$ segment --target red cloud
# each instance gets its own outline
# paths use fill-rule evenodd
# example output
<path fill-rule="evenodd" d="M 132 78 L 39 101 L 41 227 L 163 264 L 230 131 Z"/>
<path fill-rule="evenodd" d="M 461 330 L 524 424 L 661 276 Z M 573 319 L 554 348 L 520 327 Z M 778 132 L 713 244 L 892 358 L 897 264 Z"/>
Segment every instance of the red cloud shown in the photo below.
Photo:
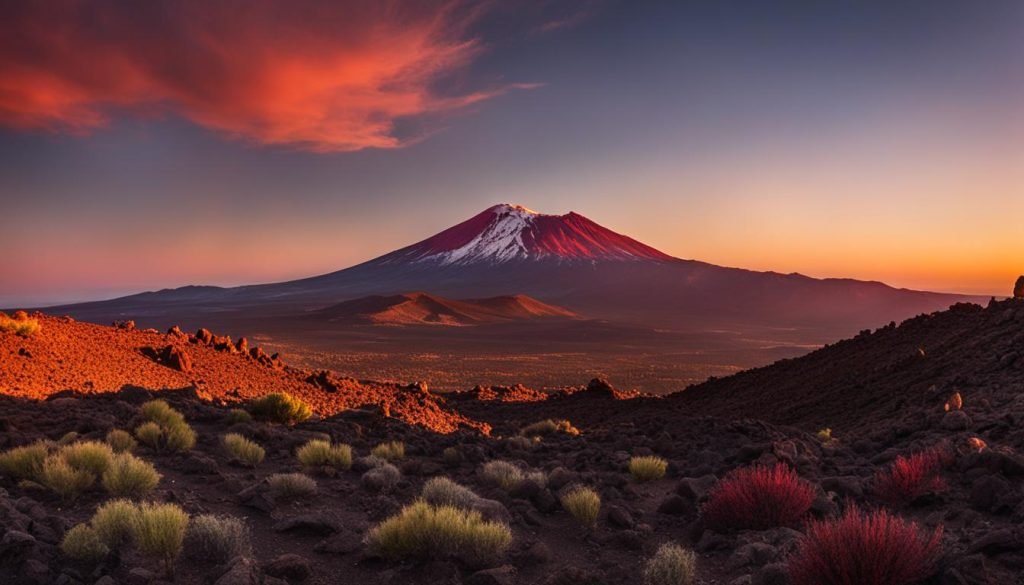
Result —
<path fill-rule="evenodd" d="M 17 0 L 0 9 L 0 124 L 16 128 L 87 132 L 106 124 L 112 110 L 172 111 L 202 126 L 257 143 L 295 145 L 320 152 L 399 147 L 415 139 L 397 134 L 395 120 L 453 111 L 497 95 L 511 86 L 447 94 L 435 91 L 440 82 L 466 71 L 482 46 L 467 30 L 481 13 L 481 5 L 463 1 L 440 3 L 373 0 L 293 2 L 205 0 L 121 2 L 115 0 L 38 2 Z"/>

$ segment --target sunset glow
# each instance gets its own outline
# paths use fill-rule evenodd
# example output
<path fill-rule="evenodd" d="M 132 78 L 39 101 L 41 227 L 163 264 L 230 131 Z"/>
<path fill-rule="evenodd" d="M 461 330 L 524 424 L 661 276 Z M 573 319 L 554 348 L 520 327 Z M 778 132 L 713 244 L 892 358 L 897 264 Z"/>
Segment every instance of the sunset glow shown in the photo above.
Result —
<path fill-rule="evenodd" d="M 791 1 L 755 9 L 738 2 L 704 3 L 658 2 L 500 3 L 454 0 L 444 4 L 399 2 L 248 3 L 75 1 L 11 3 L 0 18 L 0 200 L 6 221 L 0 236 L 5 268 L 0 274 L 0 306 L 33 305 L 100 298 L 187 284 L 227 285 L 279 281 L 338 270 L 410 244 L 500 201 L 516 202 L 549 214 L 575 211 L 673 256 L 750 269 L 882 281 L 899 287 L 1005 296 L 1024 267 L 1024 12 L 1019 2 L 869 2 L 830 8 Z"/>

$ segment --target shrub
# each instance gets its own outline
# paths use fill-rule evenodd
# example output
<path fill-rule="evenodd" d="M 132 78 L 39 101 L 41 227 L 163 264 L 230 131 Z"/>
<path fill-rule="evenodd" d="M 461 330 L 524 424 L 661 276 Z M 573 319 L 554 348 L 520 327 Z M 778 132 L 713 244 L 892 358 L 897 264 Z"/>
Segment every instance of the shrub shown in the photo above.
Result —
<path fill-rule="evenodd" d="M 369 490 L 374 491 L 390 491 L 401 478 L 401 473 L 399 469 L 390 463 L 383 462 L 363 474 L 361 481 L 362 485 Z"/>
<path fill-rule="evenodd" d="M 96 480 L 96 476 L 88 470 L 74 468 L 62 457 L 58 454 L 51 454 L 45 460 L 38 478 L 39 483 L 56 493 L 65 501 L 76 499 L 81 493 L 92 486 Z"/>
<path fill-rule="evenodd" d="M 816 436 L 819 441 L 823 443 L 829 443 L 832 439 L 832 429 L 827 427 L 821 429 L 817 431 Z"/>
<path fill-rule="evenodd" d="M 434 477 L 426 482 L 421 493 L 421 498 L 429 504 L 436 506 L 452 506 L 464 509 L 470 509 L 480 498 L 471 490 L 446 477 Z"/>
<path fill-rule="evenodd" d="M 542 421 L 528 425 L 521 430 L 520 434 L 527 437 L 542 436 L 548 435 L 560 432 L 572 435 L 579 435 L 580 431 L 572 425 L 570 421 L 562 419 L 557 420 L 551 419 L 547 419 Z"/>
<path fill-rule="evenodd" d="M 879 471 L 874 478 L 874 491 L 881 500 L 892 506 L 904 505 L 913 501 L 928 492 L 940 492 L 945 490 L 946 484 L 940 474 L 942 470 L 949 462 L 951 455 L 943 446 L 914 454 L 909 457 L 899 456 L 888 469 Z"/>
<path fill-rule="evenodd" d="M 179 412 L 174 409 L 166 402 L 162 400 L 153 400 L 145 403 L 141 406 L 141 414 L 146 421 L 154 422 L 160 426 L 166 428 L 186 423 L 184 416 Z"/>
<path fill-rule="evenodd" d="M 482 469 L 482 474 L 485 480 L 507 491 L 519 484 L 523 478 L 523 471 L 517 466 L 511 463 L 498 460 L 500 461 L 491 461 L 485 464 Z"/>
<path fill-rule="evenodd" d="M 116 499 L 108 502 L 99 507 L 91 519 L 90 524 L 100 539 L 108 548 L 116 550 L 125 544 L 131 536 L 138 509 L 131 501 L 123 499 Z"/>
<path fill-rule="evenodd" d="M 144 444 L 154 450 L 158 450 L 161 445 L 164 432 L 159 425 L 153 422 L 146 422 L 139 426 L 135 430 L 135 437 Z"/>
<path fill-rule="evenodd" d="M 19 311 L 12 318 L 0 312 L 0 332 L 7 332 L 14 333 L 22 337 L 30 337 L 41 331 L 41 326 L 37 319 L 30 319 L 26 313 Z"/>
<path fill-rule="evenodd" d="M 329 467 L 338 470 L 347 470 L 351 468 L 352 462 L 352 450 L 350 446 L 342 444 L 332 445 L 328 440 L 312 439 L 297 450 L 297 458 L 302 466 L 309 469 Z"/>
<path fill-rule="evenodd" d="M 191 519 L 187 532 L 184 545 L 185 556 L 200 560 L 209 560 L 219 564 L 224 563 L 236 557 L 242 556 L 247 557 L 252 555 L 252 548 L 249 530 L 245 523 L 238 518 L 209 515 L 201 515 Z"/>
<path fill-rule="evenodd" d="M 713 488 L 703 509 L 703 517 L 708 526 L 719 531 L 733 529 L 750 529 L 761 530 L 781 526 L 792 526 L 799 522 L 809 510 L 814 498 L 814 491 L 811 485 L 799 477 L 794 471 L 784 464 L 778 464 L 773 467 L 754 467 L 735 470 Z"/>
<path fill-rule="evenodd" d="M 634 478 L 638 481 L 644 482 L 664 478 L 667 469 L 668 463 L 665 459 L 655 456 L 639 456 L 630 458 L 628 466 L 629 471 Z"/>
<path fill-rule="evenodd" d="M 434 507 L 423 501 L 418 501 L 403 508 L 399 514 L 384 521 L 369 532 L 366 539 L 370 549 L 388 559 L 416 558 L 420 559 L 451 558 L 458 559 L 471 566 L 482 566 L 500 558 L 511 543 L 512 536 L 509 527 L 503 523 L 484 520 L 478 512 L 463 510 L 449 506 Z"/>
<path fill-rule="evenodd" d="M 196 440 L 196 435 L 193 429 L 184 422 L 175 426 L 169 427 L 164 430 L 166 448 L 173 452 L 185 452 L 189 451 L 195 446 Z"/>
<path fill-rule="evenodd" d="M 236 408 L 228 411 L 227 415 L 225 417 L 225 422 L 230 425 L 246 423 L 251 422 L 253 419 L 252 415 L 247 411 L 243 409 Z"/>
<path fill-rule="evenodd" d="M 251 402 L 249 406 L 250 413 L 258 419 L 291 425 L 307 420 L 313 414 L 310 406 L 300 399 L 284 392 L 268 394 Z"/>
<path fill-rule="evenodd" d="M 61 551 L 67 556 L 76 560 L 88 562 L 98 562 L 108 555 L 109 549 L 101 540 L 94 529 L 85 524 L 78 524 L 66 532 L 60 544 Z"/>
<path fill-rule="evenodd" d="M 242 463 L 249 466 L 255 467 L 262 462 L 265 456 L 265 450 L 254 442 L 237 433 L 229 433 L 223 437 L 223 443 L 226 449 L 233 458 Z"/>
<path fill-rule="evenodd" d="M 190 450 L 194 447 L 196 440 L 195 432 L 187 423 L 185 417 L 162 400 L 154 400 L 142 404 L 141 413 L 146 422 L 136 428 L 135 435 L 139 440 L 154 450 L 166 449 L 175 452 L 185 452 Z"/>
<path fill-rule="evenodd" d="M 376 457 L 392 462 L 403 459 L 405 455 L 405 445 L 401 442 L 394 441 L 379 444 L 371 450 L 371 454 Z"/>
<path fill-rule="evenodd" d="M 564 493 L 560 498 L 562 506 L 573 516 L 579 521 L 586 526 L 591 527 L 595 526 L 601 505 L 601 500 L 599 495 L 593 490 L 587 487 L 577 486 Z"/>
<path fill-rule="evenodd" d="M 58 451 L 58 455 L 62 458 L 74 469 L 89 472 L 95 477 L 101 477 L 110 467 L 114 458 L 114 453 L 110 446 L 105 443 L 94 441 L 88 441 L 71 444 L 63 447 Z"/>
<path fill-rule="evenodd" d="M 105 489 L 113 496 L 132 498 L 140 498 L 146 495 L 154 489 L 162 478 L 153 465 L 129 453 L 122 453 L 115 457 L 111 466 L 102 477 L 102 483 Z"/>
<path fill-rule="evenodd" d="M 115 453 L 121 453 L 132 452 L 137 447 L 138 443 L 128 432 L 120 429 L 113 429 L 106 435 L 106 441 Z"/>
<path fill-rule="evenodd" d="M 286 474 L 273 474 L 268 479 L 271 492 L 275 497 L 287 500 L 310 496 L 317 492 L 317 484 L 315 480 L 301 473 L 288 473 Z"/>
<path fill-rule="evenodd" d="M 172 575 L 174 562 L 181 551 L 189 519 L 188 514 L 175 504 L 144 504 L 139 507 L 132 526 L 132 538 L 135 545 L 143 554 L 161 559 L 167 573 Z"/>
<path fill-rule="evenodd" d="M 48 446 L 43 442 L 37 442 L 32 444 L 11 449 L 0 454 L 0 470 L 3 474 L 18 480 L 34 480 L 38 478 L 48 454 Z"/>
<path fill-rule="evenodd" d="M 696 555 L 691 551 L 675 544 L 667 543 L 658 548 L 654 556 L 646 561 L 643 573 L 644 585 L 692 585 L 696 579 Z"/>
<path fill-rule="evenodd" d="M 882 511 L 865 513 L 851 507 L 838 519 L 811 523 L 787 564 L 787 569 L 792 585 L 914 585 L 926 579 L 934 572 L 939 552 L 942 531 L 940 527 L 929 535 L 919 530 L 917 526 Z"/>

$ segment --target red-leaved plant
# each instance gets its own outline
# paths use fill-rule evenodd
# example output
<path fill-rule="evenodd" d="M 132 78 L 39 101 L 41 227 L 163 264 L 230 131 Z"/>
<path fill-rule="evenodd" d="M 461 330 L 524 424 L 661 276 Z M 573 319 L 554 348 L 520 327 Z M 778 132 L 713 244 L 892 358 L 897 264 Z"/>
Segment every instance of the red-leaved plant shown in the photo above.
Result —
<path fill-rule="evenodd" d="M 799 477 L 788 465 L 778 464 L 773 467 L 761 466 L 734 470 L 713 488 L 702 512 L 705 523 L 708 527 L 719 531 L 741 529 L 766 529 L 781 526 L 792 526 L 798 524 L 808 512 L 814 499 L 814 487 Z"/>
<path fill-rule="evenodd" d="M 889 468 L 876 473 L 874 480 L 874 491 L 878 498 L 892 506 L 898 506 L 910 503 L 927 493 L 944 491 L 947 486 L 941 475 L 942 469 L 952 463 L 952 455 L 947 445 L 939 445 L 907 457 L 899 456 Z"/>
<path fill-rule="evenodd" d="M 915 524 L 883 511 L 863 512 L 853 506 L 837 519 L 810 523 L 807 530 L 787 564 L 787 571 L 792 585 L 916 585 L 933 574 L 940 551 L 942 528 L 938 528 L 929 535 Z"/>

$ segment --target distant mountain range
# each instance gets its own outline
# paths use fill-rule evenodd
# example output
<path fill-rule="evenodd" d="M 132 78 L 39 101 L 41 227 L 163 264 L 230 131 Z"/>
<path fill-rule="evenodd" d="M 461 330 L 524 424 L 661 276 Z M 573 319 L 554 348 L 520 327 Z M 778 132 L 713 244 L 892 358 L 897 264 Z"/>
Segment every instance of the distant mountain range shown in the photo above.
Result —
<path fill-rule="evenodd" d="M 544 215 L 516 205 L 503 204 L 492 207 L 425 240 L 361 264 L 329 274 L 288 282 L 227 288 L 194 286 L 144 293 L 107 301 L 57 307 L 50 310 L 97 322 L 129 318 L 154 326 L 228 319 L 320 318 L 346 321 L 337 317 L 360 303 L 382 303 L 379 297 L 405 295 L 405 299 L 367 314 L 378 314 L 382 322 L 407 319 L 416 322 L 492 322 L 480 317 L 478 309 L 458 306 L 448 299 L 478 299 L 527 295 L 530 306 L 550 306 L 586 317 L 666 330 L 794 331 L 793 337 L 818 343 L 917 314 L 943 309 L 958 301 L 975 301 L 979 298 L 893 288 L 882 283 L 842 279 L 816 279 L 802 275 L 744 270 L 677 258 L 601 226 L 579 214 Z M 436 301 L 446 308 L 433 313 L 427 305 Z M 410 291 L 425 291 L 430 295 L 409 296 Z M 375 301 L 355 300 L 368 296 L 378 297 Z"/>

